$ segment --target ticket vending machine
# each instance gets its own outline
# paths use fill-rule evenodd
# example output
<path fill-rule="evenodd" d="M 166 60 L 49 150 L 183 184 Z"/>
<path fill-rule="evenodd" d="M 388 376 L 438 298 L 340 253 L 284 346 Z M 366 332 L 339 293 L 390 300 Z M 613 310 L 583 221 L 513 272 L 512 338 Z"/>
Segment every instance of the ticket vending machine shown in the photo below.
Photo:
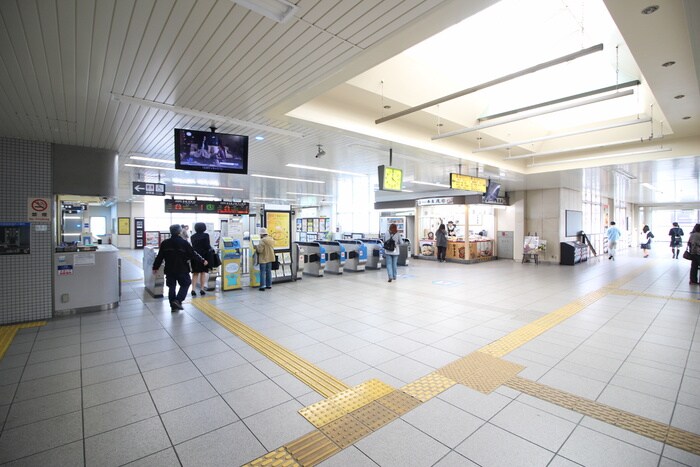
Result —
<path fill-rule="evenodd" d="M 240 289 L 242 286 L 241 280 L 242 272 L 241 262 L 242 258 L 242 249 L 239 241 L 228 237 L 223 237 L 220 239 L 221 269 L 221 287 L 223 291 Z"/>
<path fill-rule="evenodd" d="M 249 261 L 249 270 L 250 284 L 249 284 L 251 288 L 259 288 L 261 282 L 260 271 L 260 267 L 259 263 L 257 259 L 256 247 L 260 242 L 260 235 L 255 234 L 250 236 Z"/>

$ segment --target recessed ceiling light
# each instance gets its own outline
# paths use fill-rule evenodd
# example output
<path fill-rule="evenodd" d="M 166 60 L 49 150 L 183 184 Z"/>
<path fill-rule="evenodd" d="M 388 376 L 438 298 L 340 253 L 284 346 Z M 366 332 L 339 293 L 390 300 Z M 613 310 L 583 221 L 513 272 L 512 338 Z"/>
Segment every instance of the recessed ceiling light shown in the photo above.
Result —
<path fill-rule="evenodd" d="M 681 99 L 685 97 L 685 95 L 681 94 L 674 96 L 675 99 Z"/>
<path fill-rule="evenodd" d="M 669 67 L 675 65 L 676 62 L 674 61 L 669 61 L 662 64 L 663 67 Z"/>
<path fill-rule="evenodd" d="M 641 11 L 642 14 L 647 15 L 651 14 L 655 12 L 659 9 L 659 6 L 657 5 L 652 5 L 645 8 Z"/>
<path fill-rule="evenodd" d="M 686 116 L 681 119 L 685 120 L 688 120 L 692 118 L 691 116 Z"/>
<path fill-rule="evenodd" d="M 264 136 L 259 135 L 255 137 L 256 140 L 261 141 L 265 139 Z"/>

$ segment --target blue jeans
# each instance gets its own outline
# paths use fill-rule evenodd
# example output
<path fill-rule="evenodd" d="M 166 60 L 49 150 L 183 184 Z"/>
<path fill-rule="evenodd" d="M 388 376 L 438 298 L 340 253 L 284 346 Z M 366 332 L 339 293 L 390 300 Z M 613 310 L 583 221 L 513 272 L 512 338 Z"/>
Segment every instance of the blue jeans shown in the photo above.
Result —
<path fill-rule="evenodd" d="M 387 272 L 389 279 L 396 279 L 396 276 L 398 264 L 398 255 L 385 255 Z"/>
<path fill-rule="evenodd" d="M 191 280 L 189 272 L 180 272 L 182 273 L 166 275 L 166 285 L 168 288 L 168 297 L 170 301 L 175 300 L 182 302 L 186 299 L 189 288 L 191 284 Z M 180 288 L 176 294 L 176 285 L 179 284 Z"/>
<path fill-rule="evenodd" d="M 271 270 L 272 263 L 260 263 L 260 288 L 266 287 L 270 288 L 272 284 L 272 268 Z"/>

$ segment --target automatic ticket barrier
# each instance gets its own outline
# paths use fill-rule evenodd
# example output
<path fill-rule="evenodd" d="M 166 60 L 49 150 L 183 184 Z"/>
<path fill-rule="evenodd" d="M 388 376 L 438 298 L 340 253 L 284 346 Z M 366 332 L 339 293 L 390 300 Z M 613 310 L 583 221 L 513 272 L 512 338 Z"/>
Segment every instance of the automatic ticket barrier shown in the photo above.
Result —
<path fill-rule="evenodd" d="M 346 261 L 346 248 L 338 241 L 319 241 L 318 243 L 324 247 L 326 251 L 326 263 L 325 270 L 330 273 L 337 274 L 342 274 L 344 265 Z"/>
<path fill-rule="evenodd" d="M 367 250 L 366 269 L 381 269 L 382 265 L 383 245 L 382 241 L 378 239 L 364 239 L 362 241 Z"/>
<path fill-rule="evenodd" d="M 221 288 L 223 291 L 239 289 L 242 287 L 241 279 L 242 273 L 241 260 L 242 262 L 242 249 L 239 241 L 228 237 L 222 237 L 220 241 L 221 269 Z"/>
<path fill-rule="evenodd" d="M 316 277 L 322 277 L 327 263 L 326 258 L 326 249 L 318 242 L 296 242 L 296 244 L 299 248 L 299 267 L 303 272 L 304 274 Z"/>
<path fill-rule="evenodd" d="M 145 288 L 153 297 L 158 298 L 163 297 L 164 285 L 165 281 L 164 274 L 164 263 L 155 275 L 152 271 L 154 262 L 158 253 L 158 247 L 151 246 L 147 246 L 144 248 L 143 261 L 143 266 L 144 284 Z"/>
<path fill-rule="evenodd" d="M 346 255 L 347 257 L 343 269 L 347 271 L 353 271 L 357 272 L 361 271 L 365 271 L 365 267 L 367 262 L 367 247 L 359 240 L 341 240 L 337 241 L 346 249 Z"/>

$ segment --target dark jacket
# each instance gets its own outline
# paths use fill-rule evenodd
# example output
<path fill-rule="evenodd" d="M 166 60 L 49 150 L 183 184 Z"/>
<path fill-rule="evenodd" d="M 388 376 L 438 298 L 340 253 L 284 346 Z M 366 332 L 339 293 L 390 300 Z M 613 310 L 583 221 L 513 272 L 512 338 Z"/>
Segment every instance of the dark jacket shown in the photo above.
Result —
<path fill-rule="evenodd" d="M 444 229 L 438 229 L 435 233 L 436 242 L 436 246 L 441 247 L 447 247 L 447 243 L 446 230 Z"/>
<path fill-rule="evenodd" d="M 172 274 L 176 275 L 185 272 L 190 272 L 188 261 L 198 261 L 203 263 L 204 259 L 192 248 L 191 244 L 179 236 L 175 236 L 163 241 L 160 245 L 159 251 L 152 268 L 156 270 L 160 268 L 161 263 L 165 260 L 165 274 L 168 275 Z"/>
<path fill-rule="evenodd" d="M 210 238 L 208 233 L 204 232 L 199 232 L 191 235 L 190 239 L 193 249 L 201 256 L 205 258 L 211 248 Z"/>

